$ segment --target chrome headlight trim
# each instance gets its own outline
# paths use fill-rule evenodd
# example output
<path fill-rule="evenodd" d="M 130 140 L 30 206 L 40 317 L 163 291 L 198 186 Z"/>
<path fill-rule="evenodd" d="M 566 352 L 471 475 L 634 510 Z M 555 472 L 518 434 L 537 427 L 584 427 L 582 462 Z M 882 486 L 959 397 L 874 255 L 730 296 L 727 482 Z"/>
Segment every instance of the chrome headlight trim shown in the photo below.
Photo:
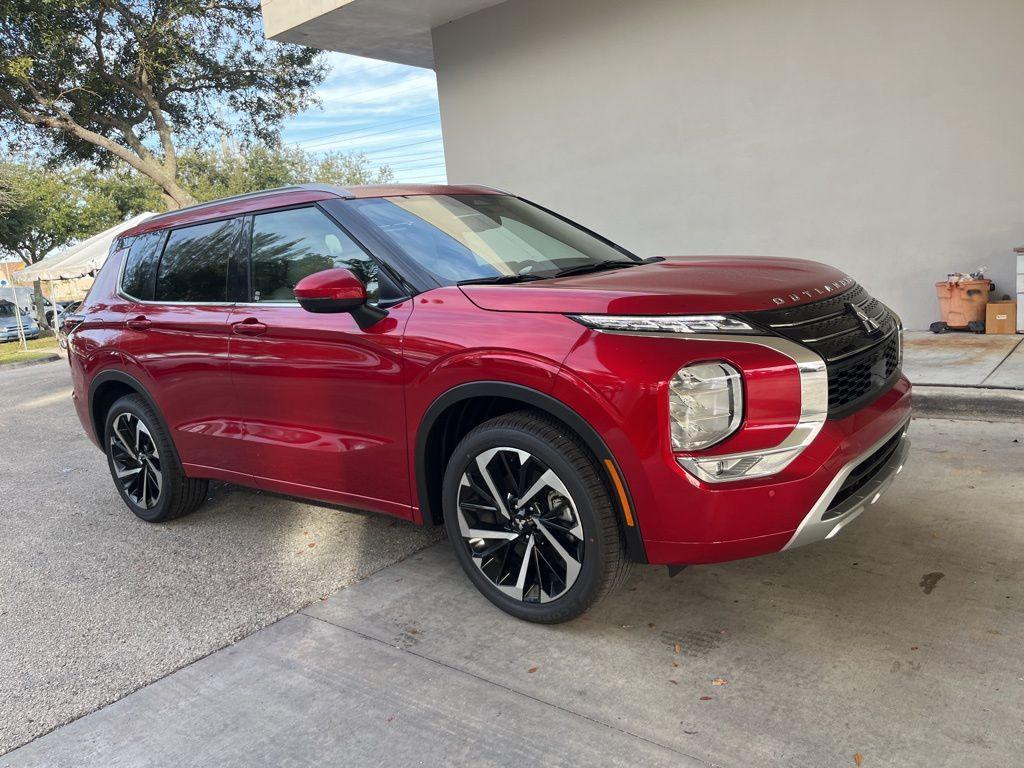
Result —
<path fill-rule="evenodd" d="M 683 338 L 688 341 L 734 342 L 759 345 L 776 351 L 790 358 L 797 367 L 800 381 L 801 405 L 798 423 L 784 440 L 776 446 L 761 450 L 714 456 L 677 456 L 676 460 L 681 467 L 700 481 L 713 484 L 770 476 L 782 471 L 811 444 L 823 427 L 828 415 L 828 377 L 825 361 L 812 350 L 786 338 L 774 335 L 738 334 L 717 333 L 681 335 L 673 332 L 609 331 L 604 332 L 619 335 L 646 337 Z M 743 474 L 736 476 L 723 476 L 715 473 L 715 464 L 735 461 L 738 468 L 747 465 Z"/>
<path fill-rule="evenodd" d="M 714 456 L 678 456 L 677 461 L 688 473 L 705 483 L 718 483 L 769 476 L 780 472 L 796 459 L 817 436 L 826 421 L 828 413 L 828 379 L 826 365 L 823 359 L 811 350 L 790 340 L 774 336 L 730 336 L 716 335 L 687 337 L 694 340 L 727 341 L 760 345 L 777 351 L 793 360 L 799 372 L 801 401 L 799 421 L 789 435 L 778 445 L 769 449 Z M 729 475 L 729 469 L 734 469 L 741 474 Z"/>

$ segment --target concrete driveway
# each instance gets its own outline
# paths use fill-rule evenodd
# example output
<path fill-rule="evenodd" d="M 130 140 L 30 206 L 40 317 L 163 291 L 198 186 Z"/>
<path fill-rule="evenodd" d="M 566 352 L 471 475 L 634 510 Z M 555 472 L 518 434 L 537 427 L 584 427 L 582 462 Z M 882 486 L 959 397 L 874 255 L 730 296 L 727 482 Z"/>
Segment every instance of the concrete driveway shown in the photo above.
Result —
<path fill-rule="evenodd" d="M 637 568 L 626 587 L 578 622 L 556 627 L 533 626 L 505 617 L 471 589 L 441 542 L 0 758 L 1 766 L 542 765 L 1015 766 L 1024 719 L 1024 425 L 918 420 L 912 426 L 912 459 L 884 501 L 830 542 L 772 557 L 688 569 L 672 580 L 660 568 Z M 272 584 L 281 590 L 275 611 L 309 602 L 325 584 L 315 568 L 306 573 L 318 586 L 304 591 L 281 573 L 280 553 L 298 554 L 309 516 L 331 515 L 359 528 L 317 530 L 317 544 L 371 552 L 386 538 L 410 551 L 425 542 L 410 528 L 231 490 L 208 509 L 159 534 L 119 517 L 109 523 L 100 511 L 63 516 L 58 547 L 44 544 L 54 527 L 33 517 L 17 535 L 32 538 L 16 569 L 2 572 L 29 582 L 5 596 L 5 612 L 21 608 L 20 634 L 35 640 L 0 677 L 56 681 L 21 702 L 59 701 L 95 673 L 94 654 L 107 659 L 101 673 L 135 664 L 140 623 L 152 669 L 177 667 L 182 661 L 151 627 L 177 632 L 197 620 L 208 648 L 245 632 L 252 613 L 270 617 L 264 594 Z M 77 586 L 72 560 L 121 567 L 151 547 L 161 547 L 160 568 L 186 580 L 147 589 L 149 568 L 133 565 L 121 577 L 96 574 L 104 589 Z M 58 667 L 46 646 L 57 641 L 67 650 L 99 622 L 113 648 L 96 643 Z M 96 455 L 72 466 L 112 514 L 116 508 Z M 239 536 L 247 543 L 233 578 L 220 571 L 215 555 L 236 550 Z M 231 587 L 228 601 L 203 586 L 210 581 Z M 58 625 L 77 636 L 65 642 L 51 615 L 69 613 Z M 74 425 L 65 414 L 61 434 L 71 439 Z M 263 516 L 285 517 L 282 530 Z M 358 562 L 379 564 L 385 558 L 364 556 Z M 345 544 L 353 529 L 366 535 Z M 5 690 L 0 707 L 12 707 Z"/>
<path fill-rule="evenodd" d="M 226 486 L 212 487 L 212 498 L 195 514 L 168 524 L 149 525 L 134 518 L 115 493 L 103 454 L 88 441 L 72 409 L 67 362 L 60 361 L 0 372 L 4 404 L 0 405 L 0 754 L 161 677 L 433 542 L 439 533 L 380 516 L 320 506 Z"/>

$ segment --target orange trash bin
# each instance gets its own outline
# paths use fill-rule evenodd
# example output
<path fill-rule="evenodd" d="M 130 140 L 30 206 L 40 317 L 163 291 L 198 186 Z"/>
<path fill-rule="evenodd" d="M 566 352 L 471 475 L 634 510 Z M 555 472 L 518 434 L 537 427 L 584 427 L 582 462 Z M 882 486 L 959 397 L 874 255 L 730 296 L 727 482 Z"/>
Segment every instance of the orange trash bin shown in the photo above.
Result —
<path fill-rule="evenodd" d="M 990 279 L 952 279 L 935 284 L 943 324 L 950 329 L 968 329 L 979 333 L 984 331 L 986 308 L 993 285 Z"/>

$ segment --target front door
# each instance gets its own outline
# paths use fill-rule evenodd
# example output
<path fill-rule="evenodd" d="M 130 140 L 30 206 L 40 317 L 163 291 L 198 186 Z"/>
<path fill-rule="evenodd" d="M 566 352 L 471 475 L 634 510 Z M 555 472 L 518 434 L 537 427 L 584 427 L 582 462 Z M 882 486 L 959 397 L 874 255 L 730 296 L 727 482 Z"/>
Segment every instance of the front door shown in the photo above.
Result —
<path fill-rule="evenodd" d="M 402 336 L 413 302 L 402 301 L 389 308 L 387 318 L 362 331 L 350 314 L 309 314 L 294 301 L 292 289 L 302 277 L 331 267 L 347 267 L 363 280 L 372 301 L 380 301 L 382 292 L 394 290 L 379 266 L 350 236 L 317 207 L 309 206 L 254 215 L 251 220 L 250 302 L 237 304 L 229 319 L 231 371 L 238 405 L 242 411 L 249 468 L 258 485 L 267 489 L 411 517 L 410 485 L 407 470 L 403 385 Z"/>

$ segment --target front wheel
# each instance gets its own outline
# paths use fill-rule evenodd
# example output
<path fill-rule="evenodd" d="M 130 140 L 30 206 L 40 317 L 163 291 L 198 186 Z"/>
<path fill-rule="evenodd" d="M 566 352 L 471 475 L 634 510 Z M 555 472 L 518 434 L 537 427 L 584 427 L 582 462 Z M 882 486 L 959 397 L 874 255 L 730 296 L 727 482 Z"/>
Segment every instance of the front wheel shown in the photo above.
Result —
<path fill-rule="evenodd" d="M 594 459 L 579 441 L 560 424 L 532 411 L 520 411 L 495 418 L 470 431 L 455 450 L 445 473 L 443 503 L 446 530 L 460 564 L 479 591 L 501 609 L 521 619 L 543 623 L 557 623 L 578 617 L 625 578 L 629 565 L 610 496 Z"/>

